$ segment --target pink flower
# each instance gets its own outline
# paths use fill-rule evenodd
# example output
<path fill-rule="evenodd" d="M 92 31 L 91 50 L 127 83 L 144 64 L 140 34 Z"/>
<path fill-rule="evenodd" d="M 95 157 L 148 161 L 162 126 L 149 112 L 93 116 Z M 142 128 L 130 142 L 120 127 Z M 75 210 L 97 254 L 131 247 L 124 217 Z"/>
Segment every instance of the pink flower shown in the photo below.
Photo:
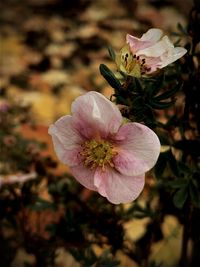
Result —
<path fill-rule="evenodd" d="M 131 123 L 123 124 L 123 119 L 116 105 L 111 102 L 102 95 L 96 92 L 91 91 L 82 96 L 78 97 L 72 104 L 72 115 L 67 115 L 62 117 L 49 127 L 49 132 L 52 136 L 54 146 L 57 156 L 61 161 L 69 166 L 73 175 L 82 185 L 91 190 L 97 191 L 111 202 L 115 204 L 130 202 L 138 197 L 144 186 L 145 173 L 153 167 L 157 160 L 160 150 L 160 143 L 156 134 L 149 128 L 139 123 Z"/>
<path fill-rule="evenodd" d="M 149 30 L 139 38 L 127 34 L 126 38 L 127 44 L 121 50 L 120 54 L 116 58 L 116 62 L 120 70 L 132 76 L 139 77 L 150 74 L 154 72 L 158 69 L 161 69 L 180 58 L 188 51 L 182 47 L 175 47 L 171 42 L 167 36 L 163 36 L 162 30 L 154 28 Z"/>

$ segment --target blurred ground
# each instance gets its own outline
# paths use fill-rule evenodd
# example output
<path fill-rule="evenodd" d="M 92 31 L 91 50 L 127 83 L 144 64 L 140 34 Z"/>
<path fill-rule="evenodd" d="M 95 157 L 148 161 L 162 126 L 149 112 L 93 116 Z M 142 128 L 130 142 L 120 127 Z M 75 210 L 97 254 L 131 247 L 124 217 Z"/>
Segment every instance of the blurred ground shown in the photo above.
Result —
<path fill-rule="evenodd" d="M 48 142 L 51 148 L 51 141 L 47 133 L 48 126 L 60 116 L 70 113 L 71 102 L 79 95 L 90 90 L 100 91 L 107 96 L 111 95 L 112 91 L 100 75 L 99 70 L 99 64 L 103 63 L 115 69 L 115 65 L 110 61 L 107 50 L 108 45 L 118 50 L 124 45 L 126 33 L 139 36 L 151 27 L 162 28 L 167 34 L 176 30 L 177 23 L 187 24 L 187 16 L 193 2 L 189 0 L 185 1 L 139 0 L 98 0 L 94 1 L 88 0 L 76 0 L 72 1 L 56 0 L 6 0 L 1 5 L 0 54 L 0 86 L 1 100 L 5 93 L 16 102 L 30 103 L 32 107 L 32 115 L 36 126 L 36 131 L 31 130 L 28 124 L 23 126 L 21 130 L 25 136 Z M 152 256 L 160 259 L 167 258 L 169 265 L 178 257 L 177 249 L 181 230 L 174 218 L 166 218 L 165 225 L 166 235 L 171 237 L 163 244 L 157 244 L 153 250 Z M 127 225 L 127 237 L 134 240 L 145 225 L 134 221 Z M 76 266 L 71 257 L 60 248 L 57 266 Z M 12 267 L 19 267 L 25 252 L 21 248 Z M 135 266 L 133 262 L 119 255 L 122 260 L 122 266 Z M 55 157 L 54 152 L 50 148 L 49 153 Z M 35 260 L 30 257 L 30 261 Z"/>

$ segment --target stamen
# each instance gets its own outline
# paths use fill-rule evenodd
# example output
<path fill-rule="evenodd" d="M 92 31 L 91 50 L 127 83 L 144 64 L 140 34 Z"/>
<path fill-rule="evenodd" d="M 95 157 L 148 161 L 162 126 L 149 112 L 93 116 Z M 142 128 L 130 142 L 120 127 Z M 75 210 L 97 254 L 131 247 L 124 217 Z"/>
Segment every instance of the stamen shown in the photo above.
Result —
<path fill-rule="evenodd" d="M 91 141 L 87 141 L 82 144 L 83 149 L 80 153 L 80 154 L 83 158 L 83 160 L 84 164 L 92 169 L 96 168 L 97 167 L 101 167 L 104 172 L 105 169 L 105 165 L 109 165 L 112 167 L 114 166 L 112 162 L 112 160 L 113 156 L 117 154 L 117 152 L 113 150 L 112 144 L 109 142 L 105 140 L 89 140 Z"/>

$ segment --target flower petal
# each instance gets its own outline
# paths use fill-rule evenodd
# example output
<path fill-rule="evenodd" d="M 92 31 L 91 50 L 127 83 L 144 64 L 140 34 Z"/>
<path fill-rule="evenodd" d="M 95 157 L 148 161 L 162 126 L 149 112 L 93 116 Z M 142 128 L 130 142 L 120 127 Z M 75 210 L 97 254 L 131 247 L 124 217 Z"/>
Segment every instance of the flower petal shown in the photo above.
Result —
<path fill-rule="evenodd" d="M 160 66 L 158 67 L 161 68 L 162 68 L 172 63 L 180 58 L 184 55 L 186 54 L 187 50 L 185 48 L 179 47 L 175 47 L 172 51 L 171 53 L 164 55 L 160 58 L 162 58 L 162 62 Z"/>
<path fill-rule="evenodd" d="M 141 38 L 138 38 L 131 35 L 127 34 L 126 39 L 132 49 L 133 54 L 139 50 L 144 49 L 153 45 L 158 41 L 159 41 L 161 37 L 163 34 L 162 30 L 155 28 L 153 28 L 149 30 L 144 34 L 143 34 Z"/>
<path fill-rule="evenodd" d="M 144 41 L 150 41 L 154 43 L 155 43 L 160 40 L 163 34 L 163 31 L 157 28 L 152 28 L 150 29 L 146 32 L 146 33 L 142 35 L 141 40 Z"/>
<path fill-rule="evenodd" d="M 155 164 L 158 158 L 160 151 L 160 143 L 158 138 L 156 134 L 149 128 L 139 123 L 127 123 L 120 128 L 115 138 L 117 144 L 118 154 L 114 157 L 113 161 L 117 170 L 121 173 L 130 176 L 134 175 L 135 176 L 140 175 L 151 169 Z"/>
<path fill-rule="evenodd" d="M 160 41 L 149 47 L 141 50 L 137 52 L 137 56 L 139 55 L 143 55 L 147 57 L 158 57 L 162 55 L 166 52 L 170 51 L 174 49 L 174 45 L 171 42 L 167 36 L 164 36 Z"/>
<path fill-rule="evenodd" d="M 159 68 L 160 68 L 161 63 L 162 65 L 162 61 L 161 57 L 144 57 L 145 59 L 145 64 L 147 67 L 148 68 L 149 68 L 148 74 L 153 72 L 157 70 Z"/>
<path fill-rule="evenodd" d="M 87 188 L 91 190 L 97 191 L 97 187 L 94 185 L 94 181 L 95 169 L 91 169 L 87 167 L 82 164 L 79 165 L 74 167 L 71 167 L 70 169 L 72 174 L 79 183 L 80 183 Z"/>
<path fill-rule="evenodd" d="M 59 159 L 60 160 L 64 163 L 70 166 L 78 165 L 80 163 L 80 159 L 78 156 L 81 149 L 81 146 L 80 146 L 83 141 L 81 137 L 73 127 L 72 122 L 72 117 L 70 116 L 63 116 L 52 125 L 49 128 L 48 132 L 52 137 L 53 142 L 55 151 Z"/>
<path fill-rule="evenodd" d="M 142 49 L 144 49 L 148 47 L 152 46 L 153 43 L 150 41 L 143 41 L 138 38 L 128 34 L 126 36 L 126 40 L 129 45 L 130 45 L 130 49 L 133 54 L 134 54 L 138 51 Z"/>
<path fill-rule="evenodd" d="M 116 105 L 115 105 L 101 94 L 93 91 L 79 97 L 72 103 L 72 114 L 74 126 L 83 136 L 87 138 L 91 138 L 96 136 L 100 133 L 101 137 L 106 138 L 109 134 L 113 134 L 117 132 L 122 122 L 122 118 L 121 114 Z"/>
<path fill-rule="evenodd" d="M 132 201 L 136 199 L 139 195 L 144 187 L 145 177 L 144 175 L 136 176 L 126 176 L 121 174 L 115 170 L 110 168 L 103 171 L 101 169 L 97 169 L 95 173 L 95 180 L 99 180 L 98 187 L 98 192 L 103 196 L 107 198 L 110 202 L 114 204 L 127 203 Z"/>

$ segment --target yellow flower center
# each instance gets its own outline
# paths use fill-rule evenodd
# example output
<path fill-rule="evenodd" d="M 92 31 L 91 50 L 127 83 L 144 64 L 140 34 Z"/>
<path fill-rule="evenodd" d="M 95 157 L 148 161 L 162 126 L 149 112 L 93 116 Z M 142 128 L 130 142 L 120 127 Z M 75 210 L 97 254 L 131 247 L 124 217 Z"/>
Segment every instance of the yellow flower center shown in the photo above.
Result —
<path fill-rule="evenodd" d="M 113 151 L 113 147 L 111 143 L 105 140 L 89 140 L 91 141 L 87 141 L 82 144 L 83 149 L 81 153 L 81 154 L 84 158 L 84 162 L 85 166 L 89 166 L 92 169 L 98 167 L 102 167 L 103 171 L 105 169 L 105 165 L 108 164 L 113 167 L 113 163 L 111 161 L 114 155 L 116 155 L 116 153 L 117 152 Z"/>
<path fill-rule="evenodd" d="M 116 62 L 118 66 L 121 71 L 126 73 L 132 76 L 137 77 L 142 77 L 140 76 L 144 74 L 150 69 L 146 67 L 145 62 L 145 58 L 141 59 L 140 56 L 133 55 L 128 44 L 122 48 L 118 57 L 116 57 Z"/>

